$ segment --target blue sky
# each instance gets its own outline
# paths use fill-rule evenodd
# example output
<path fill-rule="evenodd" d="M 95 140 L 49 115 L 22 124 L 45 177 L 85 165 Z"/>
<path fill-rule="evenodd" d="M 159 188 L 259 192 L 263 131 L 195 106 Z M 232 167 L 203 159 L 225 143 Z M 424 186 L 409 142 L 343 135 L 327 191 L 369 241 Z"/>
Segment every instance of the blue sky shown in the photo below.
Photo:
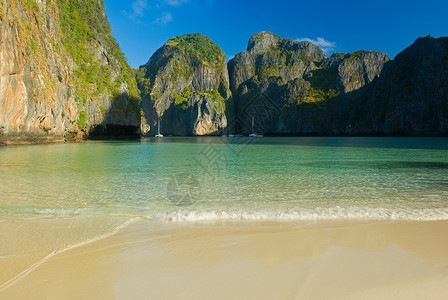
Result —
<path fill-rule="evenodd" d="M 392 0 L 362 1 L 331 1 L 327 0 L 313 1 L 295 1 L 277 0 L 273 1 L 199 0 L 104 0 L 107 15 L 111 24 L 113 33 L 132 67 L 137 67 L 147 62 L 153 53 L 171 37 L 188 33 L 199 32 L 210 37 L 225 52 L 228 59 L 246 49 L 249 38 L 253 34 L 263 30 L 270 31 L 282 37 L 312 40 L 322 46 L 328 54 L 335 52 L 349 52 L 362 49 L 384 51 L 393 57 L 420 36 L 431 34 L 433 37 L 448 36 L 448 0 L 396 1 Z"/>

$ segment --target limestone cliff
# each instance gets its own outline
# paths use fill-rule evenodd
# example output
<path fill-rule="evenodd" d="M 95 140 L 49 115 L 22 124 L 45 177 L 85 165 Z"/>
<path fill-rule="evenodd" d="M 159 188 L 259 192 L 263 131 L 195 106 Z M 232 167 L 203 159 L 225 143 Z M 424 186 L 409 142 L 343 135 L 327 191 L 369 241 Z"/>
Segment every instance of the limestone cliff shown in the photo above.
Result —
<path fill-rule="evenodd" d="M 160 121 L 161 133 L 165 135 L 204 135 L 219 134 L 227 127 L 226 108 L 230 100 L 229 80 L 225 56 L 222 50 L 207 37 L 200 34 L 189 34 L 169 39 L 151 58 L 147 64 L 139 68 L 137 78 L 139 87 L 142 92 L 142 105 L 146 120 L 151 127 L 150 135 L 157 134 L 158 126 Z"/>
<path fill-rule="evenodd" d="M 78 109 L 75 99 L 74 89 L 70 84 L 70 57 L 62 45 L 60 26 L 58 18 L 58 7 L 54 4 L 43 2 L 0 0 L 0 55 L 1 59 L 0 70 L 0 142 L 20 142 L 30 140 L 62 140 L 67 132 L 77 132 L 76 122 L 78 115 Z"/>
<path fill-rule="evenodd" d="M 30 142 L 61 141 L 76 138 L 96 137 L 105 135 L 135 137 L 150 130 L 149 135 L 157 134 L 157 125 L 161 124 L 161 133 L 167 135 L 205 135 L 227 133 L 249 133 L 311 135 L 448 135 L 448 38 L 421 37 L 391 61 L 384 52 L 362 50 L 350 53 L 336 53 L 328 58 L 320 48 L 308 42 L 299 42 L 267 32 L 260 32 L 251 37 L 246 51 L 238 54 L 227 64 L 223 51 L 208 38 L 200 34 L 189 34 L 172 38 L 152 56 L 148 63 L 137 70 L 137 79 L 112 35 L 102 0 L 0 0 L 0 144 Z M 148 123 L 140 130 L 143 113 Z"/>
<path fill-rule="evenodd" d="M 335 99 L 343 95 L 357 90 L 373 81 L 381 72 L 384 65 L 389 59 L 384 52 L 359 51 L 347 54 L 337 53 L 328 58 L 319 47 L 309 42 L 298 42 L 287 38 L 283 39 L 269 32 L 261 32 L 252 36 L 249 41 L 247 51 L 238 54 L 228 63 L 230 80 L 235 106 L 236 116 L 235 131 L 246 134 L 252 131 L 260 133 L 285 134 L 333 134 L 345 131 L 345 124 L 342 129 L 336 124 L 329 124 L 329 112 L 326 107 Z M 343 118 L 346 111 L 341 109 L 333 112 Z"/>
<path fill-rule="evenodd" d="M 92 133 L 105 133 L 104 128 L 125 128 L 124 135 L 136 134 L 140 124 L 139 96 L 132 70 L 128 65 L 118 45 L 111 35 L 110 27 L 104 12 L 104 3 L 100 0 L 0 0 L 0 143 L 10 143 L 60 141 L 78 136 L 82 138 Z"/>
<path fill-rule="evenodd" d="M 76 100 L 79 110 L 78 127 L 86 132 L 91 136 L 116 136 L 136 137 L 140 128 L 141 119 L 140 106 L 140 95 L 135 78 L 134 72 L 127 62 L 118 44 L 112 35 L 110 25 L 107 18 L 104 5 L 102 0 L 57 0 L 59 11 L 63 45 L 69 53 L 72 60 L 72 82 L 75 89 Z"/>
<path fill-rule="evenodd" d="M 343 93 L 348 93 L 357 90 L 370 83 L 377 77 L 379 77 L 384 66 L 384 64 L 390 60 L 388 56 L 384 52 L 360 50 L 347 54 L 341 53 L 337 53 L 324 61 L 321 69 L 327 70 L 331 73 L 332 68 L 337 68 L 337 76 L 335 89 Z"/>
<path fill-rule="evenodd" d="M 448 37 L 436 38 L 428 36 L 419 38 L 410 46 L 397 55 L 395 59 L 386 65 L 380 77 L 370 86 L 354 99 L 350 120 L 351 129 L 354 134 L 375 134 L 379 135 L 416 136 L 435 135 L 448 136 Z"/>

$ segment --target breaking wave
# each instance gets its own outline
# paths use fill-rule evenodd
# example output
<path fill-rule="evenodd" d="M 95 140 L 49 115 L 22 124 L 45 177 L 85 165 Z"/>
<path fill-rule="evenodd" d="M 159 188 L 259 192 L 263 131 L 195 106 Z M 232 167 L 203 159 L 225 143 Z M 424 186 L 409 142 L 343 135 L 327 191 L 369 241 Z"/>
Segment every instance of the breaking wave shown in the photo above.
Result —
<path fill-rule="evenodd" d="M 171 222 L 175 222 L 224 221 L 297 221 L 354 220 L 399 220 L 420 221 L 443 220 L 448 220 L 448 208 L 430 209 L 409 209 L 369 208 L 360 208 L 354 207 L 348 208 L 334 207 L 330 208 L 300 209 L 295 211 L 291 210 L 259 211 L 255 210 L 251 211 L 246 211 L 242 210 L 236 211 L 193 211 L 181 210 L 151 214 L 143 217 L 151 220 Z"/>

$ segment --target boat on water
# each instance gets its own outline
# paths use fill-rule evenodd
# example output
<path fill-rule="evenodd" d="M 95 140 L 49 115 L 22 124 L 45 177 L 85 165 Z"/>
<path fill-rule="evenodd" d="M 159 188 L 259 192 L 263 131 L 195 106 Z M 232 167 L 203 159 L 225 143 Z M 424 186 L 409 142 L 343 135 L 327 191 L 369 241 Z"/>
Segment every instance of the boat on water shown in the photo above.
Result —
<path fill-rule="evenodd" d="M 162 138 L 165 137 L 161 134 L 160 133 L 160 119 L 159 117 L 158 124 L 158 134 L 157 134 L 154 136 L 158 138 Z"/>
<path fill-rule="evenodd" d="M 251 132 L 253 133 L 249 134 L 249 137 L 263 137 L 263 135 L 261 135 L 254 133 L 254 117 L 252 117 L 252 128 Z"/>

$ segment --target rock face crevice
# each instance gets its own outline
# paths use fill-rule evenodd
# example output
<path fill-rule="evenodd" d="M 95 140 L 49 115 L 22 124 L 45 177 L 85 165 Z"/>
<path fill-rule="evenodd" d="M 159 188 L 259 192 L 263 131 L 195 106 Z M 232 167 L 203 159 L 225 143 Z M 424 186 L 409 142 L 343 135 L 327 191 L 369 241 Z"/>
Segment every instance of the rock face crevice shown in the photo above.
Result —
<path fill-rule="evenodd" d="M 137 78 L 139 87 L 142 92 L 142 105 L 146 120 L 151 128 L 148 135 L 157 135 L 159 123 L 161 128 L 161 133 L 165 135 L 208 135 L 219 134 L 227 127 L 226 108 L 230 100 L 229 80 L 225 56 L 221 49 L 208 38 L 200 34 L 189 34 L 169 39 L 151 58 L 147 64 L 139 68 Z"/>

